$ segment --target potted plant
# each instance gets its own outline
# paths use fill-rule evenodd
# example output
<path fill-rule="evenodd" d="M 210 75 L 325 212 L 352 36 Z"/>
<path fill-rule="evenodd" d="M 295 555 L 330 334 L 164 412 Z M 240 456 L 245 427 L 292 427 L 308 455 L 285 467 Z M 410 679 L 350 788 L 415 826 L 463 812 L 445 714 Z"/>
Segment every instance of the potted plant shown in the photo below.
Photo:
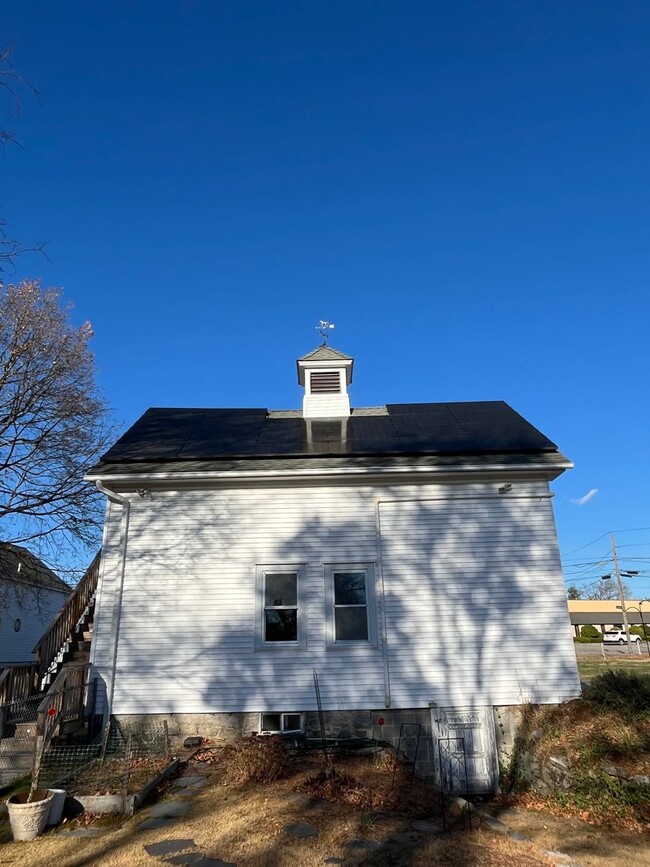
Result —
<path fill-rule="evenodd" d="M 27 841 L 32 840 L 39 836 L 45 828 L 54 794 L 46 789 L 35 789 L 10 796 L 7 801 L 10 822 L 13 838 L 17 841 Z"/>

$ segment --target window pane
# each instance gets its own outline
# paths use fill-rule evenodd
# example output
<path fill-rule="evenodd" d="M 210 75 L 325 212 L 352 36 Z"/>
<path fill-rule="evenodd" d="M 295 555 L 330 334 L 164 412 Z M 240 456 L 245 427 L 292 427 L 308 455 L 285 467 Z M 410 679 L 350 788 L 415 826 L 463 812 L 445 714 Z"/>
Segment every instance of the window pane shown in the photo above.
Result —
<path fill-rule="evenodd" d="M 366 604 L 365 572 L 336 572 L 334 575 L 334 582 L 335 604 L 342 605 Z"/>
<path fill-rule="evenodd" d="M 300 714 L 283 714 L 283 731 L 292 731 L 301 729 L 301 719 Z"/>
<path fill-rule="evenodd" d="M 335 637 L 337 641 L 362 640 L 368 640 L 367 611 L 366 606 L 355 608 L 335 608 Z"/>
<path fill-rule="evenodd" d="M 281 731 L 281 721 L 280 714 L 262 714 L 262 731 Z"/>
<path fill-rule="evenodd" d="M 266 573 L 265 578 L 265 606 L 297 606 L 297 573 Z"/>
<path fill-rule="evenodd" d="M 290 609 L 268 610 L 265 610 L 265 641 L 297 641 L 297 609 Z"/>

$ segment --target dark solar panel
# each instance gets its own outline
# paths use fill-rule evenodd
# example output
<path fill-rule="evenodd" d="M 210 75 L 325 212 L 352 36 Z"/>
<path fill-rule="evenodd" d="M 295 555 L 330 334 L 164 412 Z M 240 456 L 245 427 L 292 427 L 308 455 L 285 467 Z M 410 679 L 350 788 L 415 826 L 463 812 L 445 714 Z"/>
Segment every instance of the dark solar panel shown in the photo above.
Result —
<path fill-rule="evenodd" d="M 183 459 L 204 458 L 254 454 L 266 417 L 266 410 L 262 409 L 211 409 L 204 411 L 202 416 L 193 423 L 186 442 L 178 456 Z"/>
<path fill-rule="evenodd" d="M 491 402 L 389 405 L 388 409 L 394 421 L 405 451 L 407 444 L 436 452 L 475 452 L 535 450 L 556 450 L 556 446 L 507 404 L 501 401 Z"/>
<path fill-rule="evenodd" d="M 496 452 L 557 451 L 555 445 L 504 402 L 477 402 L 473 403 L 402 404 L 388 406 L 388 415 L 365 416 L 353 415 L 346 422 L 313 419 L 309 425 L 301 418 L 269 418 L 265 409 L 149 409 L 102 459 L 109 461 L 185 460 L 236 457 L 336 454 L 374 455 L 389 454 L 475 454 Z"/>
<path fill-rule="evenodd" d="M 257 443 L 256 450 L 256 455 L 287 455 L 300 454 L 304 448 L 304 440 L 305 424 L 301 418 L 268 418 L 264 423 L 260 437 Z"/>

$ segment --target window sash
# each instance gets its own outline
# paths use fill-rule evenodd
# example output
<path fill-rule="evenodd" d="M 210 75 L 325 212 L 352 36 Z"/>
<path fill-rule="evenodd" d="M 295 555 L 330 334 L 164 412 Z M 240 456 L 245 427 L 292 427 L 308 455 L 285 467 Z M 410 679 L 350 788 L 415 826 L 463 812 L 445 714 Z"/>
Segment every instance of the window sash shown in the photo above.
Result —
<path fill-rule="evenodd" d="M 371 564 L 338 564 L 327 567 L 328 645 L 342 647 L 353 645 L 377 645 L 376 617 L 374 594 L 374 571 Z"/>
<path fill-rule="evenodd" d="M 257 614 L 256 645 L 257 649 L 272 648 L 294 647 L 304 644 L 306 621 L 306 612 L 304 608 L 304 568 L 293 565 L 257 566 Z"/>

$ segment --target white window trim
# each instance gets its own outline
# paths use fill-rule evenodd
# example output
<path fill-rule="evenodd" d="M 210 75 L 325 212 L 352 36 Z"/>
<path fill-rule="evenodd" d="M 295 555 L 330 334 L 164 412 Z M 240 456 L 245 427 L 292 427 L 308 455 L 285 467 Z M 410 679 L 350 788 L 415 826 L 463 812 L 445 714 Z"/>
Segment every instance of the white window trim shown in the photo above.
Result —
<path fill-rule="evenodd" d="M 338 563 L 324 563 L 325 587 L 325 616 L 326 644 L 329 649 L 340 649 L 364 647 L 378 647 L 377 607 L 376 588 L 376 572 L 374 563 L 368 561 L 359 563 L 350 562 Z M 346 641 L 336 640 L 335 635 L 334 572 L 364 571 L 366 575 L 366 601 L 368 624 L 368 640 L 350 640 Z"/>
<path fill-rule="evenodd" d="M 306 646 L 307 639 L 306 571 L 304 562 L 300 564 L 261 564 L 256 566 L 256 615 L 255 646 L 256 650 L 270 650 L 274 652 L 280 652 Z M 267 573 L 297 573 L 297 640 L 284 642 L 270 641 L 265 641 L 265 625 L 264 578 Z"/>

